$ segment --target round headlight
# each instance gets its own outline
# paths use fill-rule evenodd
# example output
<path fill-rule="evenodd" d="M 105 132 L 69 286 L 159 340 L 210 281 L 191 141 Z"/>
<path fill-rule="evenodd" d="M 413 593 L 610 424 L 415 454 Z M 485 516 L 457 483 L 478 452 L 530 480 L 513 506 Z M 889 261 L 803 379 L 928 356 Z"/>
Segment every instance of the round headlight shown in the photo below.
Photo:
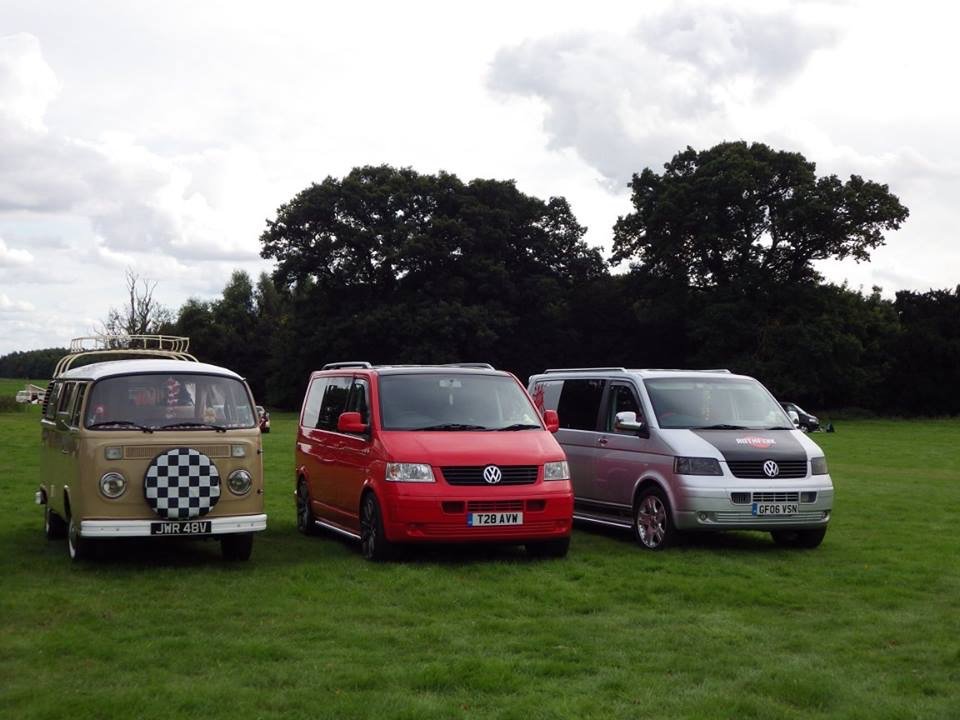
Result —
<path fill-rule="evenodd" d="M 125 491 L 127 483 L 126 479 L 122 474 L 115 472 L 108 472 L 101 477 L 100 482 L 100 490 L 104 496 L 111 499 L 115 499 L 121 496 Z"/>
<path fill-rule="evenodd" d="M 231 492 L 237 495 L 243 495 L 248 493 L 252 487 L 253 479 L 249 472 L 243 469 L 232 472 L 228 477 L 227 483 Z"/>

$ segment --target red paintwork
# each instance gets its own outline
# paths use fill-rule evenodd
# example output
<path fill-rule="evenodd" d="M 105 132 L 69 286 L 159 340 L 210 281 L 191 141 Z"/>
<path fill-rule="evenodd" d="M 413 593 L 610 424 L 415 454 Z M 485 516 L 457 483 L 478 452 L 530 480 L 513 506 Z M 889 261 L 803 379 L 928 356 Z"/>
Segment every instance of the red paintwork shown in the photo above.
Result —
<path fill-rule="evenodd" d="M 555 434 L 560 428 L 558 413 L 554 410 L 545 410 L 543 413 L 544 422 L 548 431 Z"/>
<path fill-rule="evenodd" d="M 377 370 L 351 369 L 313 373 L 312 378 L 330 376 L 367 378 L 370 389 L 370 426 L 368 435 L 325 431 L 299 426 L 296 450 L 296 481 L 303 477 L 309 487 L 312 511 L 318 519 L 359 535 L 359 510 L 363 493 L 368 490 L 375 492 L 381 508 L 386 536 L 393 542 L 520 542 L 568 537 L 572 530 L 573 493 L 570 481 L 543 481 L 543 463 L 566 459 L 562 449 L 548 429 L 499 432 L 455 431 L 382 431 L 380 426 Z M 481 465 L 540 465 L 536 484 L 513 486 L 451 486 L 445 482 L 440 467 L 448 465 Z M 519 501 L 523 504 L 524 522 L 522 526 L 468 527 L 466 504 L 470 502 Z M 386 462 L 430 463 L 437 481 L 433 483 L 398 483 L 384 481 Z M 340 429 L 361 419 L 357 413 L 342 413 L 337 425 Z M 525 394 L 526 389 L 513 377 Z"/>

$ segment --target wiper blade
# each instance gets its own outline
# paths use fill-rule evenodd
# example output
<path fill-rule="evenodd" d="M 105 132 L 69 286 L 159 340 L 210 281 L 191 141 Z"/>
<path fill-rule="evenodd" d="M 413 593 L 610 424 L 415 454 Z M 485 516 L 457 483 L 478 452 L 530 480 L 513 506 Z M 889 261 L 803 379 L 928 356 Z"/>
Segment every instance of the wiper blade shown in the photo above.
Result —
<path fill-rule="evenodd" d="M 791 426 L 773 426 L 764 428 L 762 429 L 766 430 L 793 430 L 798 428 Z"/>
<path fill-rule="evenodd" d="M 519 423 L 495 429 L 498 431 L 513 431 L 531 429 L 542 429 L 540 425 L 532 424 Z"/>
<path fill-rule="evenodd" d="M 219 432 L 226 433 L 226 428 L 222 426 L 208 423 L 196 422 L 177 422 L 158 427 L 157 429 L 164 430 L 178 428 L 206 428 L 213 429 Z"/>
<path fill-rule="evenodd" d="M 129 420 L 112 420 L 108 421 L 102 421 L 85 426 L 89 429 L 95 429 L 101 427 L 116 426 L 133 427 L 139 429 L 145 433 L 153 433 L 154 429 Z"/>
<path fill-rule="evenodd" d="M 470 430 L 488 430 L 490 429 L 482 425 L 478 425 L 455 423 L 448 423 L 416 428 L 414 430 L 425 431 L 447 431 Z"/>
<path fill-rule="evenodd" d="M 699 429 L 722 430 L 747 430 L 752 429 L 744 426 L 729 424 L 721 424 L 723 423 L 706 426 L 699 426 L 691 429 Z"/>

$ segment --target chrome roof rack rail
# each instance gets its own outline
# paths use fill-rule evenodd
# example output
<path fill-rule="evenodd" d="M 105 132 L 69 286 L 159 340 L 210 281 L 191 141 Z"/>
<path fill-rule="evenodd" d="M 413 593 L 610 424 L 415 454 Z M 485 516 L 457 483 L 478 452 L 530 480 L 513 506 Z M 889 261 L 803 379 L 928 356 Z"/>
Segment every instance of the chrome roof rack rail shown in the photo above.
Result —
<path fill-rule="evenodd" d="M 459 363 L 446 363 L 441 366 L 444 367 L 472 368 L 476 369 L 487 369 L 492 370 L 496 369 L 489 363 L 477 362 L 461 362 Z"/>
<path fill-rule="evenodd" d="M 362 361 L 343 361 L 341 362 L 334 362 L 323 365 L 322 370 L 327 370 L 349 368 L 356 368 L 369 369 L 373 367 L 370 362 Z"/>
<path fill-rule="evenodd" d="M 545 370 L 544 373 L 582 372 L 627 372 L 626 367 L 581 367 L 579 368 L 554 368 Z"/>
<path fill-rule="evenodd" d="M 53 374 L 55 379 L 70 369 L 76 359 L 102 355 L 111 356 L 122 355 L 126 356 L 155 357 L 194 362 L 198 360 L 189 353 L 189 337 L 153 334 L 135 334 L 107 335 L 100 335 L 75 338 L 71 340 L 69 353 L 58 361 Z"/>

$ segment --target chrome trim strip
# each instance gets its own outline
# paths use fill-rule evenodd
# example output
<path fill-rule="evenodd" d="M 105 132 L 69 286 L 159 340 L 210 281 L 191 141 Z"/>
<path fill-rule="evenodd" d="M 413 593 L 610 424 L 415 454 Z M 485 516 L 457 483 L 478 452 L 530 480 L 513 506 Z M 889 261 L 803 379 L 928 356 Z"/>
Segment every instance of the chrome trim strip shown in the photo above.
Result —
<path fill-rule="evenodd" d="M 621 523 L 609 520 L 601 519 L 591 516 L 587 516 L 574 513 L 573 515 L 573 519 L 614 527 L 625 529 L 632 529 L 632 523 Z"/>
<path fill-rule="evenodd" d="M 343 535 L 354 540 L 359 540 L 361 539 L 360 535 L 348 530 L 342 528 L 326 521 L 318 519 L 314 519 L 314 524 L 323 528 Z"/>

